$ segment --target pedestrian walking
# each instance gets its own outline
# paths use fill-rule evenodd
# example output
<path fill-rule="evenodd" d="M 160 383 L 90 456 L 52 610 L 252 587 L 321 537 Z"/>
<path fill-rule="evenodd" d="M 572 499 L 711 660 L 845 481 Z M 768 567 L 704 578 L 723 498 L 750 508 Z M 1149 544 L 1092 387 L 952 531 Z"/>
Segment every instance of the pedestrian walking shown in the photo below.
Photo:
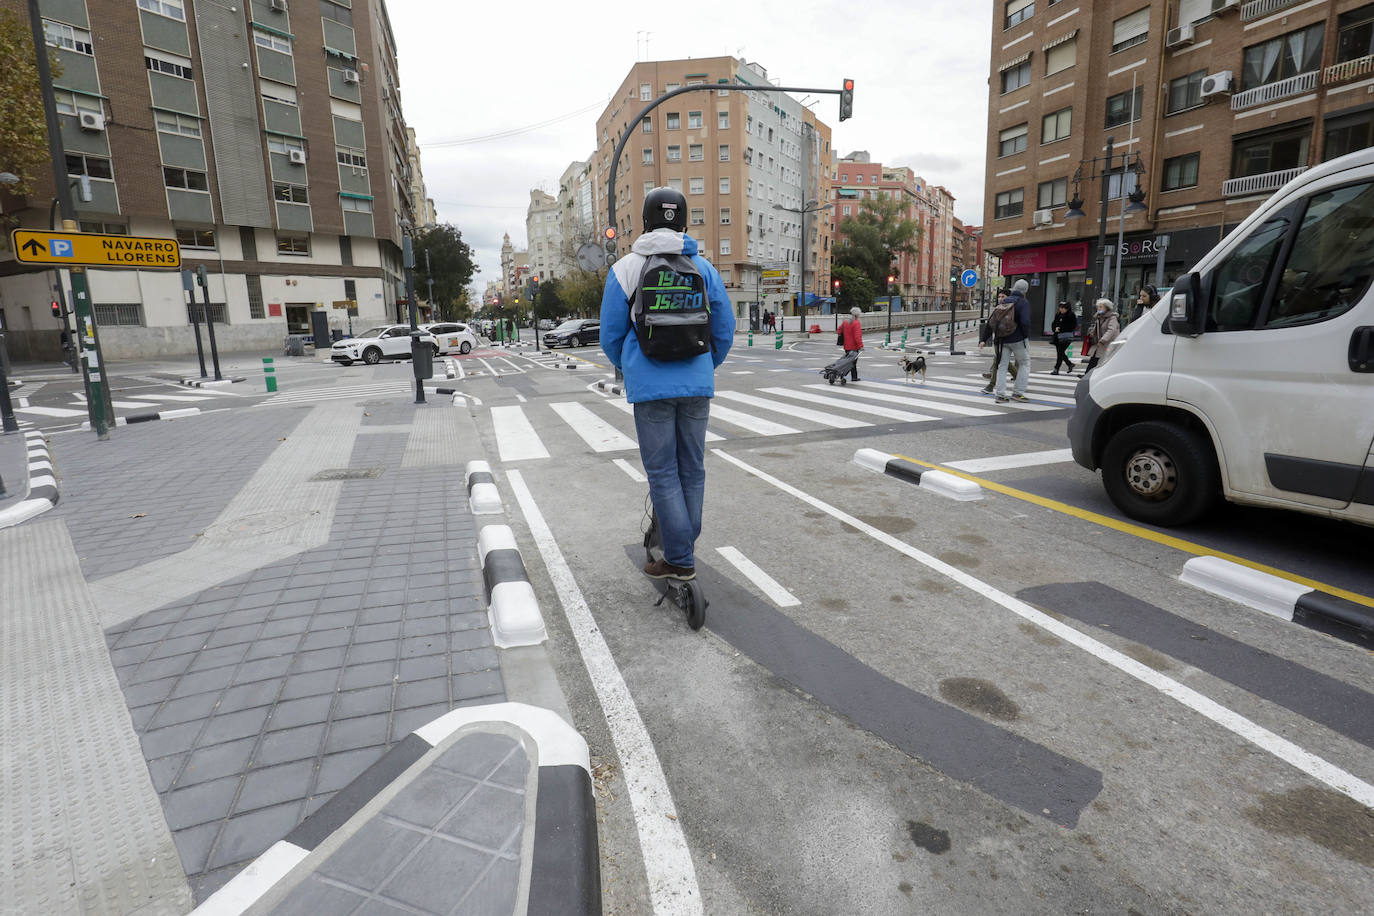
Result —
<path fill-rule="evenodd" d="M 1085 370 L 1085 374 L 1097 366 L 1101 358 L 1105 356 L 1109 345 L 1120 334 L 1120 324 L 1111 299 L 1101 298 L 1095 302 L 1095 314 L 1091 328 L 1090 349 L 1085 350 L 1089 357 Z M 1085 340 L 1085 348 L 1089 345 Z"/>
<path fill-rule="evenodd" d="M 1057 313 L 1052 323 L 1052 330 L 1056 352 L 1056 361 L 1051 375 L 1059 375 L 1061 363 L 1066 365 L 1069 376 L 1073 374 L 1074 364 L 1067 354 L 1068 347 L 1072 344 L 1078 325 L 1077 317 L 1071 309 L 1067 301 L 1060 301 L 1057 307 Z"/>
<path fill-rule="evenodd" d="M 1131 321 L 1137 320 L 1154 307 L 1160 297 L 1155 287 L 1151 285 L 1143 285 L 1139 291 L 1136 302 L 1130 316 Z"/>
<path fill-rule="evenodd" d="M 1019 279 L 1013 284 L 1010 295 L 993 310 L 992 326 L 1001 346 L 1001 358 L 994 376 L 996 401 L 1005 402 L 1009 400 L 1024 401 L 1029 400 L 1026 394 L 1030 372 L 1028 341 L 1030 336 L 1031 308 L 1025 294 L 1029 287 L 1027 280 Z M 1013 391 L 1009 399 L 1006 392 L 1006 370 L 1012 360 L 1017 366 Z"/>
<path fill-rule="evenodd" d="M 687 201 L 681 192 L 664 186 L 646 193 L 642 213 L 642 233 L 633 243 L 630 254 L 617 261 L 608 274 L 600 314 L 600 344 L 608 359 L 623 373 L 627 400 L 632 404 L 641 457 L 661 535 L 663 556 L 646 564 L 643 571 L 652 578 L 692 579 L 695 575 L 694 546 L 701 530 L 705 477 L 705 441 L 716 368 L 724 361 L 733 341 L 735 317 L 727 291 L 716 268 L 700 254 L 697 241 L 687 234 Z"/>
<path fill-rule="evenodd" d="M 860 381 L 857 370 L 858 356 L 863 347 L 862 330 L 860 319 L 862 312 L 857 306 L 850 309 L 851 318 L 841 325 L 840 334 L 846 356 L 853 354 L 854 358 L 851 371 L 851 380 L 855 382 Z"/>

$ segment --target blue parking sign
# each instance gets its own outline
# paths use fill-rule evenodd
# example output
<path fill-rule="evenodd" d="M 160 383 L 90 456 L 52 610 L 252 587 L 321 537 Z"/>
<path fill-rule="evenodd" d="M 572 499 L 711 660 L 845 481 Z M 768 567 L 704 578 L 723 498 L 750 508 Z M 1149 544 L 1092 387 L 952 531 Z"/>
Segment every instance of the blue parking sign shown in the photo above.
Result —
<path fill-rule="evenodd" d="M 73 244 L 69 239 L 49 239 L 49 252 L 52 256 L 70 258 L 74 256 L 74 248 Z"/>

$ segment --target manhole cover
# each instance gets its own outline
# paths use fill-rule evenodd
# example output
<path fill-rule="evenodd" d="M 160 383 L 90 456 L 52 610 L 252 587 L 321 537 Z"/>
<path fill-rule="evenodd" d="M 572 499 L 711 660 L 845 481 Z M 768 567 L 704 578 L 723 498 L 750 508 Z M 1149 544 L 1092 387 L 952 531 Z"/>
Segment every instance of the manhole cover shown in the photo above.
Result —
<path fill-rule="evenodd" d="M 308 479 L 311 481 L 332 481 L 374 479 L 380 476 L 384 469 L 380 467 L 371 467 L 369 468 L 354 468 L 326 469 L 319 472 Z"/>
<path fill-rule="evenodd" d="M 299 524 L 317 513 L 296 511 L 271 511 L 247 516 L 212 526 L 203 532 L 202 537 L 209 539 L 250 537 L 263 535 L 284 529 Z"/>

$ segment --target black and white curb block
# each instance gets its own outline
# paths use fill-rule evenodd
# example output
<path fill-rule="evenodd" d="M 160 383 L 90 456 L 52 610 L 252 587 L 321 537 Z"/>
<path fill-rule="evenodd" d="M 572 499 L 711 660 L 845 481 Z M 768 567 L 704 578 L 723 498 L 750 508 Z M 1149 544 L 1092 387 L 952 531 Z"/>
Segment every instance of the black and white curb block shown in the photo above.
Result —
<path fill-rule="evenodd" d="M 1358 644 L 1374 647 L 1374 610 L 1344 598 L 1214 556 L 1194 557 L 1185 563 L 1179 580 L 1203 590 L 1288 621 Z"/>
<path fill-rule="evenodd" d="M 471 512 L 475 515 L 498 514 L 504 511 L 502 501 L 489 465 L 486 461 L 476 460 L 469 462 L 466 466 L 465 474 Z"/>
<path fill-rule="evenodd" d="M 535 645 L 546 641 L 547 634 L 538 603 L 511 528 L 506 525 L 490 525 L 480 529 L 478 542 L 494 644 L 501 648 Z"/>
<path fill-rule="evenodd" d="M 922 468 L 898 457 L 872 449 L 857 449 L 852 460 L 862 467 L 917 484 L 922 488 L 958 501 L 970 501 L 982 499 L 982 487 L 973 481 L 942 471 Z"/>
<path fill-rule="evenodd" d="M 618 395 L 623 393 L 623 388 L 620 384 L 616 384 L 605 381 L 596 381 L 596 387 L 604 391 L 609 391 L 610 393 Z"/>
<path fill-rule="evenodd" d="M 170 410 L 116 417 L 114 426 L 123 426 L 152 421 L 174 419 L 198 415 L 202 413 L 201 408 L 182 408 Z M 91 428 L 88 420 L 81 425 L 81 430 L 87 430 Z"/>
<path fill-rule="evenodd" d="M 27 454 L 27 490 L 26 497 L 14 505 L 0 511 L 0 528 L 12 527 L 51 509 L 59 500 L 59 492 L 52 467 L 50 454 L 42 433 L 34 431 L 24 432 Z"/>
<path fill-rule="evenodd" d="M 180 383 L 184 386 L 200 388 L 211 388 L 224 387 L 236 383 L 245 381 L 245 377 L 235 377 L 217 380 L 213 379 L 189 378 L 180 379 Z"/>
<path fill-rule="evenodd" d="M 332 836 L 356 818 L 365 820 L 399 792 L 408 780 L 397 779 L 412 769 L 423 770 L 447 745 L 470 734 L 513 726 L 527 738 L 526 755 L 538 765 L 534 802 L 534 834 L 527 914 L 559 913 L 574 916 L 590 916 L 601 913 L 598 836 L 588 745 L 579 733 L 553 711 L 516 702 L 455 709 L 412 732 L 286 836 L 272 846 L 193 911 L 194 916 L 237 916 L 248 910 L 304 862 L 307 868 L 320 863 L 305 861 Z"/>

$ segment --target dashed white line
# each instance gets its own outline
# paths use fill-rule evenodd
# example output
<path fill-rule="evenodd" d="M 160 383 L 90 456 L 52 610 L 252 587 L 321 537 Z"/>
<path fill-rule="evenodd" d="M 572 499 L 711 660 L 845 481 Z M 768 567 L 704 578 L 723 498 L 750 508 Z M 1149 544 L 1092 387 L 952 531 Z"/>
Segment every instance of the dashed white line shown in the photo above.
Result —
<path fill-rule="evenodd" d="M 1029 467 L 1073 461 L 1072 449 L 1052 450 L 1015 454 L 951 462 L 945 462 L 943 466 L 971 473 Z"/>
<path fill-rule="evenodd" d="M 613 463 L 624 471 L 631 479 L 637 483 L 647 483 L 647 477 L 626 460 L 621 458 L 613 459 Z"/>
<path fill-rule="evenodd" d="M 776 604 L 780 607 L 796 606 L 800 604 L 799 600 L 784 588 L 775 580 L 733 546 L 717 547 L 718 552 L 748 578 Z"/>
<path fill-rule="evenodd" d="M 500 457 L 504 461 L 549 458 L 549 454 L 521 408 L 517 406 L 501 406 L 491 408 L 491 414 Z"/>

